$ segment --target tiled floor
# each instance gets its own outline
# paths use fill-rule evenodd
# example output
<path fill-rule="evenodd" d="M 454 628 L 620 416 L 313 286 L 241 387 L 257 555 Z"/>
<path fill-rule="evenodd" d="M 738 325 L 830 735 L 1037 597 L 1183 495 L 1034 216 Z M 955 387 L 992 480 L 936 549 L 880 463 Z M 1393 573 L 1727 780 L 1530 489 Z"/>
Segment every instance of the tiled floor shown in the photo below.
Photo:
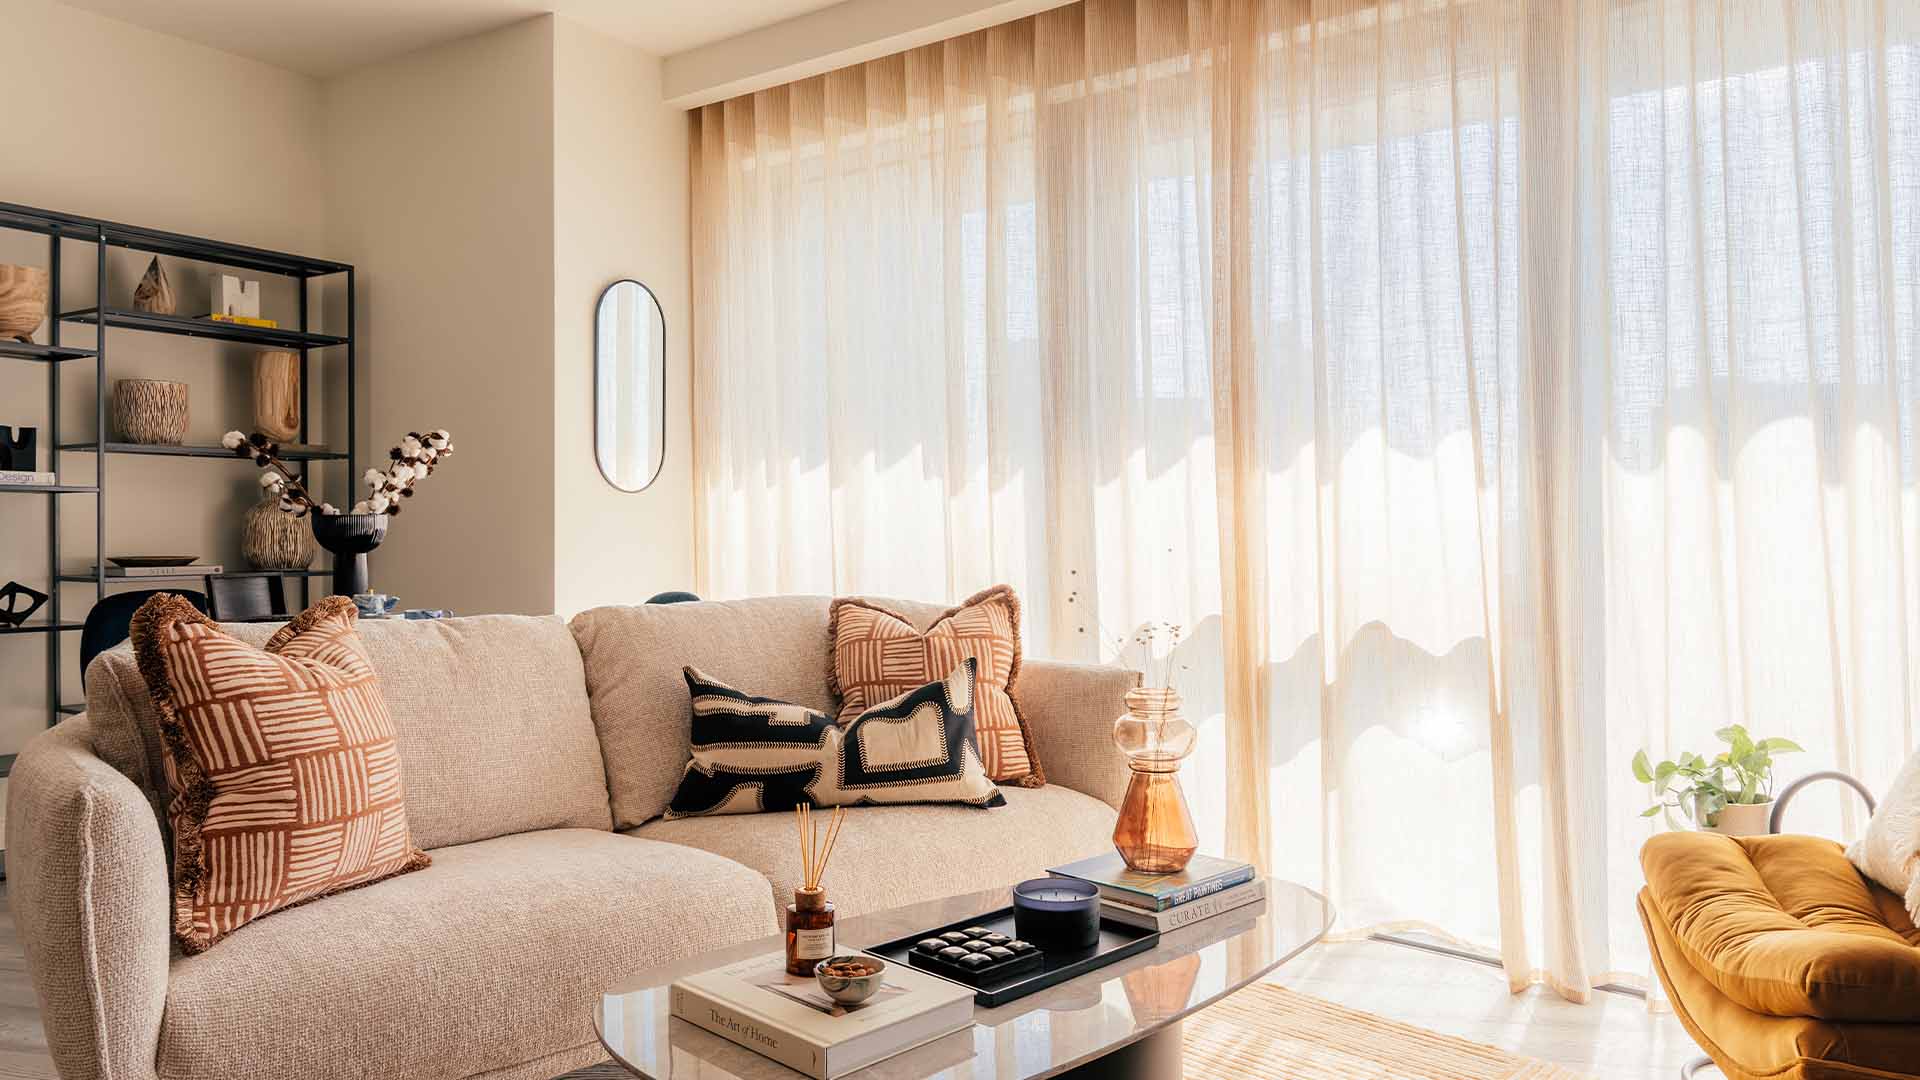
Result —
<path fill-rule="evenodd" d="M 1680 1065 L 1697 1053 L 1671 1015 L 1651 1015 L 1638 998 L 1601 993 L 1590 1006 L 1573 1005 L 1540 988 L 1516 996 L 1508 993 L 1504 978 L 1497 969 L 1378 941 L 1324 945 L 1291 963 L 1274 980 L 1294 989 L 1398 1021 L 1489 1044 L 1586 1072 L 1598 1080 L 1675 1080 Z M 46 1051 L 36 1003 L 4 891 L 0 886 L 0 1080 L 58 1080 Z"/>

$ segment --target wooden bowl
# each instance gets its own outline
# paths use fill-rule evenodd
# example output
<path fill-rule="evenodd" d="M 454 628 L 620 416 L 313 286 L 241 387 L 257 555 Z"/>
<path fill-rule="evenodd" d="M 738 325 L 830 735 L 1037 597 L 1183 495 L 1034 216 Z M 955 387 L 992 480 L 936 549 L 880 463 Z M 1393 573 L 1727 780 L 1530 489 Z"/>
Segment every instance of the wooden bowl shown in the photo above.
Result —
<path fill-rule="evenodd" d="M 0 337 L 28 341 L 46 318 L 49 293 L 49 276 L 46 270 L 36 267 L 0 263 Z"/>

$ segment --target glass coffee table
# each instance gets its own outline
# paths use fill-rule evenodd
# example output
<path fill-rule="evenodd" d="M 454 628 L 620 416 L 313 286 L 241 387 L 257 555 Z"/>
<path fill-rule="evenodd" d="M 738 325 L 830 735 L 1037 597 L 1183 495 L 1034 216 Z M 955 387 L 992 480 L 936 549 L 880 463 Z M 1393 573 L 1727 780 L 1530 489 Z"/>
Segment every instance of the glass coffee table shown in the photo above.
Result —
<path fill-rule="evenodd" d="M 1048 1077 L 1176 1080 L 1181 1074 L 1181 1019 L 1258 980 L 1322 939 L 1334 915 L 1325 897 L 1298 885 L 1268 878 L 1266 900 L 1165 933 L 1151 949 L 996 1008 L 975 1007 L 973 1026 L 848 1075 L 859 1080 L 1036 1080 Z M 801 1074 L 669 1015 L 669 986 L 677 977 L 782 948 L 782 938 L 770 937 L 648 971 L 603 995 L 595 1017 L 596 1032 L 614 1061 L 644 1080 L 791 1080 Z M 844 920 L 837 931 L 841 951 L 850 951 L 977 915 L 1009 903 L 1007 890 L 997 888 Z"/>

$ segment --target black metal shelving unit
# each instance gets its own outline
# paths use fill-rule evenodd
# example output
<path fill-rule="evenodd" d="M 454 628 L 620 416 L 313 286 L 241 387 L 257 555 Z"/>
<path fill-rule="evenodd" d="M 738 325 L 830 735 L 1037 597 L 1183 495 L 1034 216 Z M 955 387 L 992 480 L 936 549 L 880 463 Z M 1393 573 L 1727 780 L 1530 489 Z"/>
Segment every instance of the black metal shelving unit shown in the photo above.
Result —
<path fill-rule="evenodd" d="M 298 443 L 283 448 L 282 456 L 293 461 L 346 464 L 340 492 L 353 490 L 357 420 L 353 405 L 356 385 L 354 268 L 349 264 L 0 202 L 0 228 L 42 234 L 48 238 L 49 310 L 45 344 L 0 342 L 0 357 L 46 364 L 48 383 L 46 440 L 55 477 L 54 485 L 0 485 L 0 494 L 49 495 L 47 575 L 49 599 L 44 614 L 19 627 L 0 626 L 0 637 L 19 634 L 56 635 L 48 650 L 46 682 L 49 725 L 85 709 L 81 703 L 64 700 L 63 651 L 56 636 L 82 629 L 85 609 L 63 604 L 63 586 L 93 585 L 92 605 L 105 597 L 110 585 L 148 587 L 206 578 L 204 574 L 186 573 L 122 578 L 105 575 L 110 456 L 133 455 L 241 460 L 223 447 L 146 445 L 107 440 L 107 357 L 110 339 L 119 332 L 167 334 L 296 351 L 299 356 L 301 418 Z M 258 327 L 116 308 L 110 304 L 106 253 L 113 248 L 290 278 L 297 282 L 297 324 L 291 329 Z M 311 354 L 320 350 L 338 350 L 345 367 L 345 444 L 343 448 L 309 445 Z M 91 574 L 63 569 L 60 539 L 60 497 L 89 495 L 97 502 Z M 65 364 L 89 360 L 94 364 L 94 432 L 76 439 L 62 439 L 60 373 Z M 96 286 L 91 306 L 69 308 L 61 302 L 61 262 L 63 242 L 91 244 Z M 346 335 L 326 334 L 310 329 L 311 280 L 344 275 Z M 62 473 L 63 459 L 71 453 L 93 457 L 95 483 L 70 483 Z M 292 578 L 300 581 L 302 604 L 310 601 L 310 580 L 331 575 L 325 568 L 294 571 L 255 571 L 243 576 Z M 62 325 L 92 326 L 95 344 L 87 349 L 61 343 Z M 10 771 L 13 754 L 0 755 L 0 777 Z"/>

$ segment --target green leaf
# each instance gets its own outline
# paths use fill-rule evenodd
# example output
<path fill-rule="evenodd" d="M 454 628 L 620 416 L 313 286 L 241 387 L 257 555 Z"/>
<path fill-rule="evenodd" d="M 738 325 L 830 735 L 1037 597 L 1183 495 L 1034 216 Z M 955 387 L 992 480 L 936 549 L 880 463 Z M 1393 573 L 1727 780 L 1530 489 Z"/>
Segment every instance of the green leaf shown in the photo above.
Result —
<path fill-rule="evenodd" d="M 1804 752 L 1803 748 L 1795 742 L 1789 739 L 1776 737 L 1762 740 L 1759 744 L 1759 748 L 1770 753 Z"/>
<path fill-rule="evenodd" d="M 1658 785 L 1663 785 L 1675 774 L 1677 767 L 1673 762 L 1664 761 L 1657 766 L 1654 774 L 1653 782 Z"/>
<path fill-rule="evenodd" d="M 1643 748 L 1635 754 L 1632 763 L 1633 774 L 1638 781 L 1644 783 L 1652 783 L 1653 779 L 1646 752 Z"/>
<path fill-rule="evenodd" d="M 1659 814 L 1666 809 L 1665 804 L 1657 804 L 1647 808 L 1640 816 L 1644 818 L 1649 818 Z"/>

